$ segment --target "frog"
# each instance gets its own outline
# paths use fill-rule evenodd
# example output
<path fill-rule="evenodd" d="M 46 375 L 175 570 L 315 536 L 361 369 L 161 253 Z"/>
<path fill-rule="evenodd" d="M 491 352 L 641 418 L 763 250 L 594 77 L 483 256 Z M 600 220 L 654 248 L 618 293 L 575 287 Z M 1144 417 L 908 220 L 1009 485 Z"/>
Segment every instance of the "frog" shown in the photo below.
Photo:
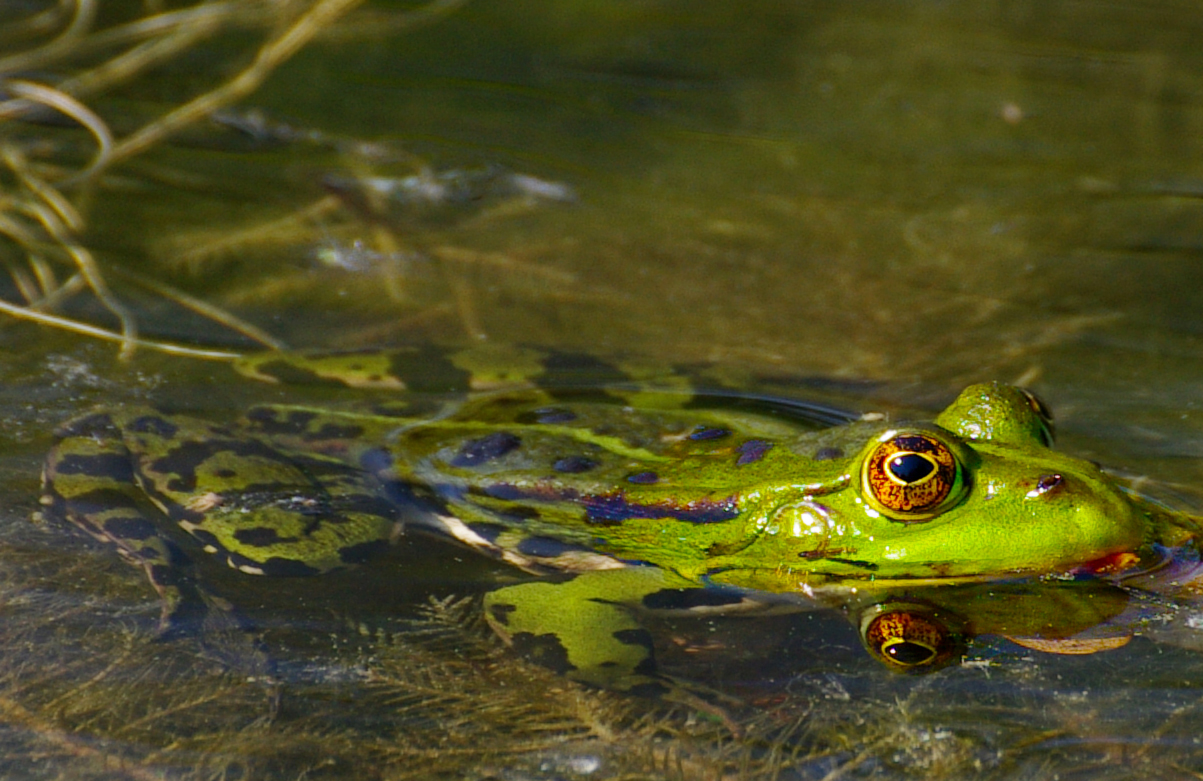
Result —
<path fill-rule="evenodd" d="M 972 384 L 930 420 L 836 413 L 805 401 L 743 393 L 716 380 L 703 392 L 688 372 L 530 348 L 448 350 L 416 347 L 321 355 L 274 352 L 244 356 L 233 367 L 244 377 L 288 387 L 329 387 L 335 401 L 262 404 L 229 421 L 134 406 L 94 409 L 59 426 L 43 470 L 42 515 L 64 519 L 109 545 L 145 573 L 162 602 L 159 632 L 168 637 L 193 624 L 208 598 L 194 566 L 198 556 L 216 557 L 249 577 L 306 577 L 358 566 L 408 534 L 433 534 L 526 573 L 484 594 L 483 615 L 498 636 L 520 653 L 583 684 L 658 697 L 681 691 L 677 682 L 659 670 L 644 618 L 660 613 L 751 614 L 836 607 L 848 612 L 871 656 L 900 673 L 928 672 L 955 660 L 967 636 L 1008 622 L 973 620 L 949 596 L 951 589 L 1051 579 L 1113 578 L 1154 569 L 1167 547 L 1193 538 L 1196 528 L 1185 518 L 1127 491 L 1095 463 L 1054 449 L 1054 423 L 1047 406 L 1028 390 L 999 382 Z"/>

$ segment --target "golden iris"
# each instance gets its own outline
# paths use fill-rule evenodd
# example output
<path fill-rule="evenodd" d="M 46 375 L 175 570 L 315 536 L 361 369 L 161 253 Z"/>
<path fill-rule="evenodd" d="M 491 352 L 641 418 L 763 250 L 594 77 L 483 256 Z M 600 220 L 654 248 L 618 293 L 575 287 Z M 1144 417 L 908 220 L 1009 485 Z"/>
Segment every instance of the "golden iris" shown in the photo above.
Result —
<path fill-rule="evenodd" d="M 865 459 L 862 470 L 862 486 L 871 506 L 890 518 L 902 521 L 928 520 L 938 514 L 950 500 L 957 498 L 954 490 L 960 487 L 962 480 L 956 456 L 946 444 L 936 437 L 923 432 L 895 433 L 877 444 Z"/>

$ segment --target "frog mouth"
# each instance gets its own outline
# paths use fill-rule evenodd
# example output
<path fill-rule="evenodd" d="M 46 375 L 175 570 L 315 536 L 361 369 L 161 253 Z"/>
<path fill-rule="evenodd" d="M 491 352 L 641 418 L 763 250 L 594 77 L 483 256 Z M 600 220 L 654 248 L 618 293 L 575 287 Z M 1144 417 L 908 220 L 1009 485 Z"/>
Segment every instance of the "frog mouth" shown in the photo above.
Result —
<path fill-rule="evenodd" d="M 1176 558 L 1171 550 L 1159 546 L 1137 553 L 1128 552 L 1109 555 L 1086 564 L 1053 571 L 1016 569 L 1011 571 L 979 573 L 947 573 L 951 565 L 931 564 L 925 565 L 933 573 L 913 575 L 878 575 L 879 565 L 830 555 L 815 556 L 815 558 L 856 567 L 865 572 L 818 573 L 823 583 L 814 585 L 836 589 L 854 588 L 860 591 L 887 591 L 895 589 L 952 586 L 970 584 L 1015 582 L 1047 577 L 1092 578 L 1134 588 L 1150 589 L 1149 583 L 1177 581 L 1203 571 L 1203 562 L 1196 559 L 1187 562 Z"/>
<path fill-rule="evenodd" d="M 1160 545 L 1153 545 L 1141 551 L 1137 561 L 1122 571 L 1101 574 L 1110 576 L 1119 585 L 1155 592 L 1171 589 L 1176 585 L 1189 583 L 1198 579 L 1203 571 L 1203 563 L 1197 553 L 1184 555 L 1184 551 L 1193 551 L 1193 547 L 1183 548 L 1171 548 Z"/>

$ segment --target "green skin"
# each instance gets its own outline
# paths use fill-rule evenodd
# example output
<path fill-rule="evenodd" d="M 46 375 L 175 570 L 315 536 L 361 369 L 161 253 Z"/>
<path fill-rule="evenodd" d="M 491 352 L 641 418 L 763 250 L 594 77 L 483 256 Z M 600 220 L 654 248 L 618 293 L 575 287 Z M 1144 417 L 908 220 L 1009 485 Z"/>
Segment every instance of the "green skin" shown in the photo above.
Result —
<path fill-rule="evenodd" d="M 1094 464 L 1051 450 L 1051 422 L 1031 394 L 1002 384 L 973 385 L 931 423 L 863 421 L 822 429 L 784 418 L 699 406 L 682 378 L 649 392 L 637 383 L 651 371 L 583 362 L 568 372 L 576 397 L 555 388 L 563 356 L 495 348 L 447 354 L 424 350 L 319 358 L 273 355 L 244 358 L 238 370 L 259 379 L 335 382 L 372 389 L 376 404 L 350 408 L 268 406 L 252 409 L 240 422 L 220 424 L 143 409 L 102 410 L 66 423 L 45 465 L 43 502 L 49 513 L 71 520 L 143 568 L 164 599 L 164 632 L 183 626 L 205 594 L 192 576 L 187 549 L 199 547 L 250 574 L 308 575 L 355 564 L 411 527 L 443 535 L 531 572 L 573 574 L 501 588 L 485 597 L 487 616 L 496 630 L 519 649 L 579 681 L 614 688 L 661 694 L 681 690 L 655 670 L 649 638 L 638 622 L 639 610 L 806 609 L 825 604 L 852 605 L 863 616 L 907 591 L 906 610 L 923 612 L 940 586 L 1131 566 L 1155 543 L 1179 535 L 1166 514 L 1124 493 Z M 919 514 L 892 511 L 876 498 L 866 476 L 871 455 L 880 444 L 915 434 L 941 444 L 954 463 L 946 498 Z M 989 631 L 999 618 L 977 621 L 934 606 L 928 611 L 949 636 Z M 905 669 L 939 664 L 928 634 L 899 638 Z M 405 391 L 459 391 L 436 408 L 407 407 Z"/>

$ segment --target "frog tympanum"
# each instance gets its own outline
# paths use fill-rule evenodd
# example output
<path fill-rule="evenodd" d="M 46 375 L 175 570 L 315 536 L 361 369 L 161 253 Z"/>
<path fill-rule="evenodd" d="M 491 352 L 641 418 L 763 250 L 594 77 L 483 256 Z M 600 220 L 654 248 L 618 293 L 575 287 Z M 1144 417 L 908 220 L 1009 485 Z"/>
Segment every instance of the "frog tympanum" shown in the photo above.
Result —
<path fill-rule="evenodd" d="M 356 406 L 261 405 L 234 422 L 217 422 L 138 408 L 98 410 L 64 424 L 45 466 L 43 503 L 49 513 L 71 520 L 144 569 L 163 599 L 165 632 L 193 609 L 200 589 L 187 562 L 201 550 L 248 574 L 276 576 L 312 575 L 359 563 L 410 529 L 431 532 L 545 578 L 499 588 L 484 597 L 487 620 L 512 646 L 541 654 L 576 680 L 616 689 L 654 692 L 668 685 L 655 666 L 641 611 L 734 611 L 839 605 L 851 614 L 873 656 L 901 671 L 934 669 L 957 655 L 963 637 L 995 626 L 940 601 L 947 585 L 1120 573 L 1148 562 L 1155 544 L 1179 534 L 1168 514 L 1124 492 L 1093 463 L 1054 451 L 1051 416 L 1033 394 L 1001 383 L 972 385 L 932 421 L 888 421 L 870 416 L 821 429 L 767 407 L 760 412 L 669 384 L 652 393 L 629 370 L 526 349 L 448 353 L 416 349 L 319 357 L 273 354 L 245 358 L 236 367 L 259 380 L 338 383 L 366 389 Z"/>

